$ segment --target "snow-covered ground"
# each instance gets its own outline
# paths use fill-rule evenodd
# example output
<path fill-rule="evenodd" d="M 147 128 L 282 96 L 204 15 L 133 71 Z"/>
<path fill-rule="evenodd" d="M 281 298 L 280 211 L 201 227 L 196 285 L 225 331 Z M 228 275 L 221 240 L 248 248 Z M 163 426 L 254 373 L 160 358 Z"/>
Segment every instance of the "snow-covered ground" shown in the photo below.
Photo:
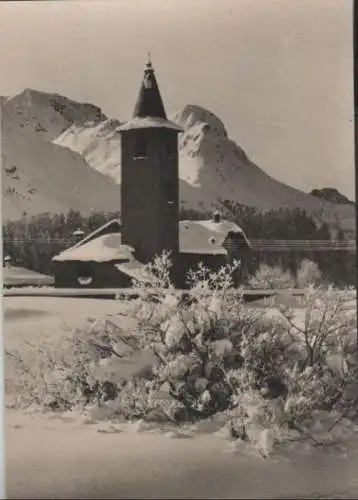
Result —
<path fill-rule="evenodd" d="M 100 319 L 104 317 L 115 315 L 126 310 L 129 305 L 121 301 L 79 298 L 33 297 L 3 297 L 4 321 L 4 347 L 8 349 L 21 349 L 25 340 L 33 344 L 50 339 L 58 340 L 61 335 L 68 335 L 69 331 L 84 325 L 88 318 Z"/>
<path fill-rule="evenodd" d="M 145 432 L 139 432 L 136 424 L 85 423 L 84 417 L 72 413 L 61 417 L 48 413 L 28 413 L 7 409 L 5 413 L 6 479 L 7 498 L 164 498 L 213 498 L 358 498 L 358 433 L 352 434 L 343 448 L 327 448 L 321 451 L 303 447 L 293 453 L 289 449 L 265 461 L 252 448 L 234 447 L 228 440 L 214 432 L 202 433 L 196 432 L 190 437 L 178 439 L 172 434 Z M 5 313 L 5 349 L 25 349 L 25 339 L 39 346 L 42 340 L 58 339 L 68 334 L 69 330 L 83 325 L 89 315 L 97 319 L 125 312 L 127 305 L 122 302 L 109 300 L 30 297 L 5 297 L 3 301 Z M 118 316 L 116 320 L 125 321 L 124 316 Z"/>
<path fill-rule="evenodd" d="M 351 440 L 349 450 L 344 452 L 303 452 L 265 460 L 244 450 L 233 451 L 227 441 L 213 434 L 198 435 L 192 438 L 180 439 L 147 432 L 137 432 L 135 426 L 101 424 L 85 425 L 81 419 L 74 417 L 62 418 L 39 416 L 28 416 L 8 410 L 6 417 L 6 470 L 7 498 L 273 498 L 358 498 L 358 439 Z"/>

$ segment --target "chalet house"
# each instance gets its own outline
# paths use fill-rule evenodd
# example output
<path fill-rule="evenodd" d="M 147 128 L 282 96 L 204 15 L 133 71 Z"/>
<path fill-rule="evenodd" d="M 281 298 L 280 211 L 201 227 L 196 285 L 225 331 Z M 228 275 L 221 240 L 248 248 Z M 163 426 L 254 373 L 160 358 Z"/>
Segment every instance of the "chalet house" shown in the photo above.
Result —
<path fill-rule="evenodd" d="M 120 288 L 129 286 L 145 264 L 164 251 L 169 251 L 173 265 L 173 281 L 179 287 L 185 287 L 185 275 L 189 269 L 195 269 L 200 262 L 212 269 L 217 269 L 234 259 L 239 259 L 244 262 L 251 247 L 243 231 L 237 225 L 223 219 L 216 212 L 212 220 L 194 221 L 179 221 L 179 182 L 178 135 L 183 129 L 167 119 L 152 64 L 148 61 L 132 119 L 117 129 L 121 137 L 121 220 L 112 220 L 53 258 L 56 287 Z M 244 277 L 245 269 L 243 265 L 238 281 Z"/>
<path fill-rule="evenodd" d="M 70 288 L 74 287 L 89 288 L 119 288 L 131 286 L 132 281 L 144 267 L 143 263 L 136 259 L 135 250 L 127 245 L 122 244 L 122 223 L 118 220 L 112 220 L 87 236 L 73 246 L 54 257 L 53 261 L 56 286 Z M 179 221 L 179 258 L 177 259 L 175 273 L 178 286 L 185 288 L 185 275 L 189 269 L 196 269 L 200 263 L 215 270 L 235 259 L 241 260 L 243 265 L 239 271 L 238 282 L 245 278 L 245 258 L 250 249 L 250 245 L 243 231 L 235 224 L 220 219 L 216 216 L 213 220 L 195 221 Z"/>

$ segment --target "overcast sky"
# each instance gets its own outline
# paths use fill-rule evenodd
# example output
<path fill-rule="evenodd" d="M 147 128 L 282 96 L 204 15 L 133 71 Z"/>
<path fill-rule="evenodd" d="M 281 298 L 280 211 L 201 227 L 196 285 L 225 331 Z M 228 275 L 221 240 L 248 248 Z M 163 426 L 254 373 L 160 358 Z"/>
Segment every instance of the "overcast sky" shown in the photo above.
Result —
<path fill-rule="evenodd" d="M 273 177 L 307 191 L 316 187 L 331 186 L 354 198 L 352 0 L 67 0 L 62 1 L 14 2 L 0 2 L 0 56 L 1 66 L 0 95 L 12 95 L 26 88 L 57 92 L 77 100 L 91 102 L 101 107 L 106 114 L 124 120 L 131 117 L 147 55 L 150 50 L 168 115 L 188 104 L 198 104 L 216 113 L 224 122 L 230 136 L 247 152 L 248 156 Z"/>

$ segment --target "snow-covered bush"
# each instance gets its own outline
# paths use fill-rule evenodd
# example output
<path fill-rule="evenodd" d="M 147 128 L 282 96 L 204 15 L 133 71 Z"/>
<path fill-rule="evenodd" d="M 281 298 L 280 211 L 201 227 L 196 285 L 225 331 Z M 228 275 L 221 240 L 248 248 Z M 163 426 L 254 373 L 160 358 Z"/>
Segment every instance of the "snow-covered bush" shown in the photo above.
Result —
<path fill-rule="evenodd" d="M 322 274 L 317 264 L 311 260 L 305 259 L 301 262 L 299 269 L 298 268 L 297 272 L 296 280 L 298 288 L 304 288 L 310 285 L 316 285 L 316 286 L 320 284 L 322 280 Z"/>
<path fill-rule="evenodd" d="M 249 286 L 255 289 L 289 289 L 294 288 L 296 284 L 294 279 L 289 271 L 285 271 L 279 266 L 271 266 L 267 264 L 261 264 L 255 274 L 249 278 Z"/>
<path fill-rule="evenodd" d="M 106 362 L 112 358 L 120 359 L 121 355 L 116 352 L 116 343 L 119 337 L 112 334 L 117 331 L 110 322 L 89 322 L 84 328 L 70 332 L 69 336 L 58 343 L 43 342 L 41 347 L 27 343 L 26 355 L 19 352 L 5 351 L 7 358 L 7 363 L 11 364 L 16 376 L 11 380 L 5 380 L 10 395 L 16 400 L 11 402 L 18 406 L 25 407 L 34 403 L 56 410 L 70 409 L 78 405 L 84 405 L 93 400 L 105 399 L 117 393 L 117 386 L 109 377 Z"/>
<path fill-rule="evenodd" d="M 138 330 L 142 345 L 150 348 L 156 356 L 155 379 L 157 385 L 166 384 L 170 389 L 170 396 L 186 409 L 184 415 L 202 418 L 238 406 L 242 408 L 242 394 L 257 392 L 263 400 L 282 398 L 284 402 L 281 414 L 286 422 L 300 422 L 315 411 L 341 407 L 346 409 L 357 404 L 353 397 L 349 403 L 345 395 L 357 369 L 356 312 L 346 309 L 348 294 L 339 292 L 332 287 L 326 289 L 309 286 L 305 289 L 302 304 L 301 317 L 284 307 L 274 315 L 265 312 L 246 308 L 241 293 L 232 287 L 229 267 L 214 273 L 201 266 L 198 272 L 189 274 L 191 300 L 183 303 L 175 293 L 165 294 L 159 302 L 153 302 L 149 295 L 137 303 L 133 312 L 139 319 Z M 340 359 L 340 369 L 335 369 L 333 359 Z"/>
<path fill-rule="evenodd" d="M 170 257 L 164 255 L 148 266 L 134 284 L 141 292 L 137 300 L 133 301 L 128 314 L 134 327 L 126 331 L 110 322 L 92 324 L 88 331 L 78 331 L 59 346 L 43 347 L 41 352 L 36 352 L 36 363 L 28 364 L 15 353 L 9 353 L 13 360 L 16 355 L 21 376 L 14 382 L 23 401 L 34 402 L 54 408 L 71 408 L 81 405 L 105 405 L 111 400 L 115 401 L 115 410 L 109 415 L 131 419 L 164 420 L 177 423 L 184 421 L 196 422 L 221 415 L 228 421 L 231 435 L 245 440 L 273 442 L 289 431 L 303 433 L 309 428 L 318 412 L 327 412 L 353 418 L 358 406 L 357 376 L 358 366 L 356 310 L 347 308 L 347 300 L 350 296 L 331 287 L 326 289 L 309 286 L 305 289 L 300 312 L 281 307 L 276 311 L 246 307 L 241 290 L 234 288 L 231 278 L 232 267 L 228 266 L 214 273 L 203 266 L 188 275 L 189 289 L 184 296 L 170 284 Z M 150 363 L 128 373 L 128 361 L 144 353 L 150 354 Z M 258 437 L 257 428 L 264 433 Z"/>

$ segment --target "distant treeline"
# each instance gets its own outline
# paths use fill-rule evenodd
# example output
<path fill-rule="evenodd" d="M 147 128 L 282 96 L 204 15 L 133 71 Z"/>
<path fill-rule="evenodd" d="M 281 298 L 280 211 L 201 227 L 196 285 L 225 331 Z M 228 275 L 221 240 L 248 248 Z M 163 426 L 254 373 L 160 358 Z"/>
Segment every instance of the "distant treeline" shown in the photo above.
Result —
<path fill-rule="evenodd" d="M 249 239 L 286 240 L 334 240 L 343 241 L 356 237 L 351 235 L 347 236 L 339 224 L 331 225 L 324 221 L 324 213 L 318 213 L 313 217 L 301 209 L 284 209 L 259 211 L 254 208 L 228 201 L 221 201 L 221 211 L 226 219 L 233 221 L 243 229 Z M 356 253 L 345 251 L 324 251 L 320 252 L 286 251 L 279 252 L 253 253 L 249 268 L 250 273 L 255 272 L 261 262 L 274 266 L 279 265 L 285 270 L 289 270 L 294 276 L 300 266 L 301 262 L 305 259 L 311 260 L 317 264 L 325 281 L 340 286 L 356 286 L 357 274 Z M 183 209 L 181 213 L 181 219 L 198 220 L 212 217 L 209 213 Z"/>
<path fill-rule="evenodd" d="M 55 215 L 46 213 L 30 217 L 25 216 L 15 221 L 7 221 L 3 223 L 3 256 L 10 255 L 12 265 L 22 266 L 46 274 L 52 274 L 52 257 L 79 240 L 73 233 L 80 228 L 86 235 L 114 218 L 120 218 L 120 212 L 102 213 L 94 213 L 85 217 L 79 212 L 71 210 L 66 214 Z M 262 212 L 250 207 L 227 202 L 222 204 L 222 211 L 225 217 L 238 224 L 245 232 L 250 239 L 332 240 L 332 229 L 327 223 L 315 220 L 302 210 L 296 209 L 282 209 Z M 277 252 L 253 253 L 250 269 L 253 273 L 261 261 L 273 265 L 280 265 L 294 274 L 304 258 L 316 262 L 326 280 L 339 286 L 356 285 L 356 254 L 343 251 L 304 252 Z M 212 214 L 182 208 L 180 215 L 181 220 L 192 220 L 209 219 Z M 334 227 L 335 239 L 345 241 L 345 233 L 338 227 Z"/>

